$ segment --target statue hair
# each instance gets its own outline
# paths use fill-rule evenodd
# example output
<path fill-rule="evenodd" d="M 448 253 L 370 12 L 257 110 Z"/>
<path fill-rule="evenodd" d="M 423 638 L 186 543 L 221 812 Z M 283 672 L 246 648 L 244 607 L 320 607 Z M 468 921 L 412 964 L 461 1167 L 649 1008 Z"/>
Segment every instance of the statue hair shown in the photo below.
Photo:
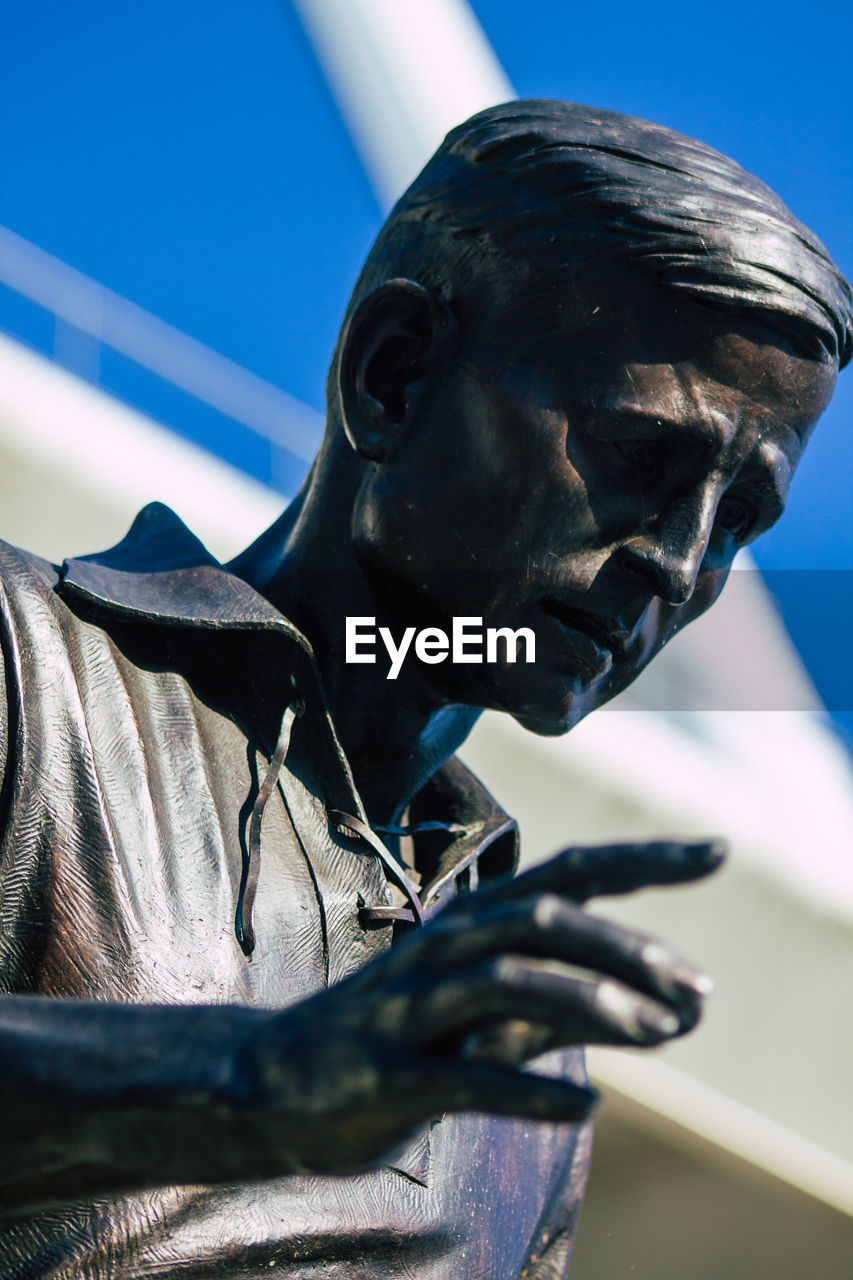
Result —
<path fill-rule="evenodd" d="M 502 261 L 513 272 L 525 271 L 533 289 L 565 286 L 567 274 L 615 261 L 653 276 L 663 286 L 706 306 L 765 322 L 804 355 L 845 365 L 853 354 L 852 291 L 820 241 L 790 211 L 769 187 L 713 148 L 664 127 L 618 113 L 552 100 L 521 100 L 484 110 L 453 130 L 390 213 L 369 254 L 350 301 L 348 315 L 375 286 L 392 277 L 411 277 L 451 303 L 456 291 Z"/>

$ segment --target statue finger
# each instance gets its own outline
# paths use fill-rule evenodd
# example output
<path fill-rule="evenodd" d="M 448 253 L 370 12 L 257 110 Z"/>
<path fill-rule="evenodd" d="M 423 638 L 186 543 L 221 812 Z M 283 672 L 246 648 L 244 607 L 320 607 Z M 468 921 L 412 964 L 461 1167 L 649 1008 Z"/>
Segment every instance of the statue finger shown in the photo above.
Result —
<path fill-rule="evenodd" d="M 474 1111 L 506 1116 L 561 1122 L 581 1122 L 591 1115 L 599 1100 L 599 1095 L 593 1088 L 514 1069 L 504 1065 L 477 1059 L 465 1060 L 446 1060 L 432 1065 L 425 1077 L 425 1086 L 437 1112 Z"/>
<path fill-rule="evenodd" d="M 486 891 L 495 898 L 509 898 L 529 893 L 553 892 L 583 903 L 591 897 L 629 893 L 642 888 L 690 883 L 704 878 L 717 870 L 725 859 L 726 843 L 719 839 L 687 842 L 669 841 L 569 847 L 549 860 L 516 878 Z"/>
<path fill-rule="evenodd" d="M 566 962 L 617 979 L 697 1020 L 702 1000 L 713 988 L 709 977 L 656 939 L 618 924 L 598 918 L 552 892 L 495 904 L 478 901 L 478 895 L 470 897 L 468 914 L 458 913 L 436 921 L 435 928 L 423 935 L 422 961 L 444 971 L 509 952 Z"/>
<path fill-rule="evenodd" d="M 661 1043 L 689 1029 L 673 1008 L 642 994 L 615 979 L 590 977 L 563 963 L 510 954 L 457 971 L 433 983 L 412 1005 L 414 1016 L 408 1033 L 421 1045 L 439 1047 L 496 1023 L 524 1019 L 548 1029 L 550 1043 L 556 1046 L 591 1044 L 647 1047 Z"/>

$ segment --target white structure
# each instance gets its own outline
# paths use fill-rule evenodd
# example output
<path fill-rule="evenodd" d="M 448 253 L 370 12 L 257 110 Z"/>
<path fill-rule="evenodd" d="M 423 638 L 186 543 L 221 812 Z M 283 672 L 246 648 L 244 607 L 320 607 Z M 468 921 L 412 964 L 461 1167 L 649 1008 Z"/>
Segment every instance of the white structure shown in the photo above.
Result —
<path fill-rule="evenodd" d="M 281 512 L 282 500 L 255 481 L 11 339 L 0 335 L 0 492 L 4 539 L 54 560 L 112 545 L 125 533 L 140 506 L 157 497 L 173 507 L 219 558 L 229 558 L 255 537 Z"/>
<path fill-rule="evenodd" d="M 389 208 L 415 176 L 449 130 L 479 110 L 515 98 L 515 92 L 469 6 L 456 0 L 293 0 L 382 206 Z"/>

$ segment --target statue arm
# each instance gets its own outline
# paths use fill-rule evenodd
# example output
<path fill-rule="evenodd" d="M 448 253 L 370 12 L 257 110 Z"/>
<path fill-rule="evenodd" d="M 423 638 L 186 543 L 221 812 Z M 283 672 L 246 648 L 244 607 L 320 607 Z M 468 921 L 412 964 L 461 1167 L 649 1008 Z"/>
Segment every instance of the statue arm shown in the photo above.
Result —
<path fill-rule="evenodd" d="M 265 1152 L 246 1148 L 265 1139 L 261 1128 L 249 1139 L 242 1123 L 247 1091 L 234 1066 L 239 1050 L 273 1016 L 267 1011 L 231 1006 L 151 1006 L 54 999 L 38 996 L 8 995 L 0 998 L 0 1201 L 6 1210 L 42 1207 L 61 1200 L 160 1185 L 230 1181 L 255 1175 Z M 279 1135 L 267 1157 L 281 1173 L 289 1172 L 286 1144 Z"/>
<path fill-rule="evenodd" d="M 522 1064 L 547 1048 L 594 1043 L 650 1048 L 695 1026 L 707 984 L 699 973 L 660 944 L 589 914 L 582 905 L 589 896 L 700 878 L 716 868 L 720 857 L 707 845 L 660 844 L 571 849 L 518 878 L 459 898 L 410 938 L 336 985 L 282 1012 L 230 1006 L 144 1006 L 17 996 L 0 997 L 0 1193 L 7 1209 L 39 1207 L 64 1199 L 166 1185 L 250 1181 L 294 1174 L 344 1175 L 381 1166 L 436 1113 L 472 1110 L 551 1121 L 580 1121 L 590 1113 L 596 1095 L 583 1086 L 525 1071 Z"/>

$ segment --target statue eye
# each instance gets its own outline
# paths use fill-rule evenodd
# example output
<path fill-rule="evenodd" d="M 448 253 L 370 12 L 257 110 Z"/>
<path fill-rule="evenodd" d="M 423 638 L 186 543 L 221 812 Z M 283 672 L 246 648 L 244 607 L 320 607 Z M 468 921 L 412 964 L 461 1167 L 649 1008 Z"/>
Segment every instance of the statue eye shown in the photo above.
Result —
<path fill-rule="evenodd" d="M 665 447 L 662 441 L 625 439 L 615 442 L 617 451 L 628 463 L 641 481 L 646 482 L 654 480 L 662 470 L 665 454 Z"/>
<path fill-rule="evenodd" d="M 724 496 L 717 507 L 716 522 L 718 526 L 732 537 L 742 538 L 747 535 L 753 523 L 754 517 L 753 509 L 744 499 L 731 496 Z"/>

